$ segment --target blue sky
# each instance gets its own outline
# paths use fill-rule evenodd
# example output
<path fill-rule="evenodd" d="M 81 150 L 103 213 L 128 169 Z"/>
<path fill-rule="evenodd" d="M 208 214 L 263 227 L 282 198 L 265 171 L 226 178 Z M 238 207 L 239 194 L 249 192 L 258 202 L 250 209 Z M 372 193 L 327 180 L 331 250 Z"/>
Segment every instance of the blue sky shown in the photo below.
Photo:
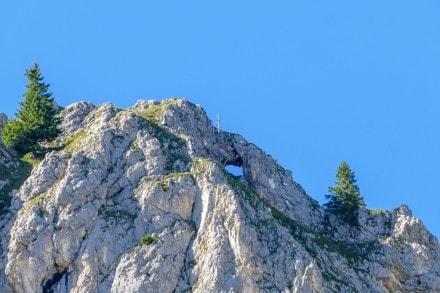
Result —
<path fill-rule="evenodd" d="M 293 171 L 293 176 L 313 198 L 323 202 L 328 186 L 333 185 L 337 166 L 345 159 L 356 174 L 360 188 L 368 207 L 390 209 L 406 203 L 435 235 L 440 236 L 440 154 L 439 128 L 440 124 L 440 1 L 419 1 L 215 1 L 39 1 L 24 0 L 20 1 L 3 1 L 0 5 L 0 111 L 13 116 L 25 90 L 24 70 L 37 60 L 58 104 L 65 106 L 84 99 L 97 104 L 111 102 L 122 108 L 131 106 L 139 99 L 160 99 L 174 97 L 185 97 L 203 106 L 212 120 L 220 112 L 225 130 L 242 134 L 277 159 L 284 167 Z"/>

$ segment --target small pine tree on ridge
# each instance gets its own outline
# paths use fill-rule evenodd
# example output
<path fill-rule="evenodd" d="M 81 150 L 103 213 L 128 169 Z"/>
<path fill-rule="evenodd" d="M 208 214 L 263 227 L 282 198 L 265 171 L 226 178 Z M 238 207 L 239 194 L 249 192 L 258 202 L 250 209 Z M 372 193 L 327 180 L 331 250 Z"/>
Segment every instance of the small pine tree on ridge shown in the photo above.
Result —
<path fill-rule="evenodd" d="M 328 202 L 324 204 L 326 210 L 339 215 L 349 223 L 354 225 L 358 224 L 358 209 L 365 206 L 365 204 L 362 196 L 361 196 L 359 188 L 356 184 L 355 174 L 344 160 L 337 170 L 335 187 L 329 187 L 330 194 L 325 196 Z"/>
<path fill-rule="evenodd" d="M 59 135 L 60 131 L 58 127 L 61 121 L 57 114 L 52 95 L 48 90 L 50 85 L 44 82 L 41 73 L 39 65 L 35 62 L 30 69 L 26 70 L 25 75 L 28 79 L 27 88 L 27 92 L 23 94 L 24 99 L 20 104 L 21 107 L 17 114 L 15 119 L 8 120 L 1 132 L 2 137 L 4 144 L 8 147 L 13 148 L 22 154 L 29 152 L 35 154 L 39 147 L 39 143 L 53 140 Z"/>

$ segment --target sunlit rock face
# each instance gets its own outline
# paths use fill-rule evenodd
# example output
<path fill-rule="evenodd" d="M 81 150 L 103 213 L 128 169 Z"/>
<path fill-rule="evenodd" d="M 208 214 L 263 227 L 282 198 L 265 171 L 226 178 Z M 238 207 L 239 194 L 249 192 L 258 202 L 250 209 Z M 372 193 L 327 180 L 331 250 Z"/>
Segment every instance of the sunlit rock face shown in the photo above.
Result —
<path fill-rule="evenodd" d="M 293 180 L 291 172 L 278 165 L 273 158 L 238 134 L 226 133 L 214 127 L 202 108 L 184 99 L 170 99 L 160 103 L 156 101 L 139 101 L 131 108 L 122 110 L 111 104 L 96 106 L 86 102 L 79 102 L 62 110 L 62 134 L 53 145 L 53 150 L 35 167 L 19 189 L 8 193 L 12 198 L 6 212 L 1 215 L 1 236 L 0 285 L 3 292 L 440 292 L 440 248 L 437 240 L 405 206 L 389 211 L 359 210 L 359 226 L 351 226 L 325 211 Z M 235 176 L 226 171 L 228 164 L 241 167 L 243 176 Z M 14 155 L 0 157 L 0 164 L 15 164 Z M 0 156 L 6 150 L 0 144 Z"/>

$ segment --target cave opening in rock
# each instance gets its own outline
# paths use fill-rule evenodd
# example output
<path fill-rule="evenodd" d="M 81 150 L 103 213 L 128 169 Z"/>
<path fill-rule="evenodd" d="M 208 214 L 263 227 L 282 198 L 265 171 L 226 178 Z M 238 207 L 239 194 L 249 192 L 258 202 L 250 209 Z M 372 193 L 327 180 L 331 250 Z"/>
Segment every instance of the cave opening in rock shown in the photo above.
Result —
<path fill-rule="evenodd" d="M 233 175 L 237 177 L 242 176 L 246 173 L 243 167 L 244 163 L 242 158 L 237 151 L 233 148 L 227 148 L 226 150 L 228 151 L 226 156 L 221 159 L 222 165 L 224 166 L 225 170 L 229 172 L 232 176 Z"/>
<path fill-rule="evenodd" d="M 64 285 L 66 289 L 68 286 L 68 281 L 66 273 L 66 271 L 61 271 L 63 272 L 58 272 L 54 275 L 52 279 L 48 280 L 43 286 L 42 291 L 44 293 L 50 293 L 59 292 L 61 288 L 62 284 L 62 279 L 65 278 L 64 280 L 65 284 Z"/>

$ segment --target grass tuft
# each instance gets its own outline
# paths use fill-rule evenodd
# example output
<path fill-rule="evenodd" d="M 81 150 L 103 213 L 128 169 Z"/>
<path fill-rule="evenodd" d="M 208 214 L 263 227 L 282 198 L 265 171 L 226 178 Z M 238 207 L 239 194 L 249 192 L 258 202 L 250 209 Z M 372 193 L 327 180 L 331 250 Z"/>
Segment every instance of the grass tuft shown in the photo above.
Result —
<path fill-rule="evenodd" d="M 147 235 L 141 238 L 141 243 L 144 245 L 148 245 L 153 243 L 157 241 L 158 240 L 151 235 L 152 234 L 147 234 Z"/>

